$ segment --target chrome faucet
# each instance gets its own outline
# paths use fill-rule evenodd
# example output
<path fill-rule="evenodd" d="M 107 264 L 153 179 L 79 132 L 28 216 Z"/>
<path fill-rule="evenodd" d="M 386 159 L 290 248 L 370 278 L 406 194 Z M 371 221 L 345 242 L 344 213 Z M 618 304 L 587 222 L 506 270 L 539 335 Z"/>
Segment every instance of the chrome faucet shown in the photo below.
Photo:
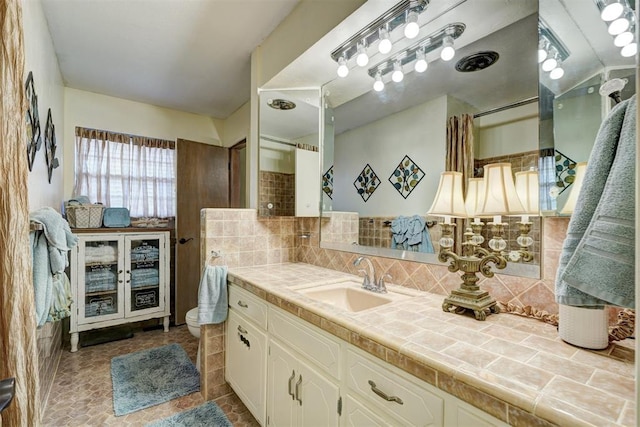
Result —
<path fill-rule="evenodd" d="M 362 261 L 365 261 L 368 267 L 368 272 L 363 269 L 357 270 L 365 275 L 364 276 L 362 288 L 371 291 L 381 293 L 387 293 L 385 282 L 384 284 L 384 277 L 392 277 L 387 274 L 383 275 L 377 280 L 376 280 L 374 267 L 370 259 L 364 256 L 360 256 L 353 263 L 356 267 L 360 265 Z"/>

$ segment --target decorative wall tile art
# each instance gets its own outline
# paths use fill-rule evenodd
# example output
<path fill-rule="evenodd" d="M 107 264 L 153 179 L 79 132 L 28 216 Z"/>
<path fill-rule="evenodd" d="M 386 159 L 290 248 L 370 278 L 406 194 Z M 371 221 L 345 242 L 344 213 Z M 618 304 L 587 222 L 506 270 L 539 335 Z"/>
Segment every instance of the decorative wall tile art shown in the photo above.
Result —
<path fill-rule="evenodd" d="M 45 144 L 45 157 L 48 170 L 48 182 L 51 184 L 52 170 L 59 167 L 59 162 L 56 156 L 56 152 L 57 146 L 55 134 L 55 126 L 53 122 L 51 113 L 51 109 L 49 107 L 48 111 L 48 115 L 44 134 Z"/>
<path fill-rule="evenodd" d="M 555 150 L 556 178 L 556 185 L 559 190 L 559 195 L 572 185 L 575 179 L 576 169 L 576 162 L 571 159 L 559 151 Z"/>
<path fill-rule="evenodd" d="M 323 174 L 322 179 L 322 189 L 325 194 L 331 199 L 332 199 L 333 189 L 333 175 L 334 177 L 333 169 L 333 165 Z"/>
<path fill-rule="evenodd" d="M 389 181 L 405 200 L 422 179 L 425 175 L 418 165 L 406 154 L 402 160 L 393 172 L 389 178 Z"/>
<path fill-rule="evenodd" d="M 41 133 L 41 129 L 38 110 L 37 96 L 35 92 L 33 77 L 33 74 L 30 70 L 25 85 L 25 90 L 27 101 L 27 111 L 26 115 L 27 127 L 27 149 L 28 165 L 30 172 L 32 169 L 36 153 L 40 149 L 42 142 Z"/>
<path fill-rule="evenodd" d="M 358 193 L 362 198 L 365 203 L 377 188 L 381 184 L 379 179 L 369 164 L 367 164 L 353 183 Z"/>

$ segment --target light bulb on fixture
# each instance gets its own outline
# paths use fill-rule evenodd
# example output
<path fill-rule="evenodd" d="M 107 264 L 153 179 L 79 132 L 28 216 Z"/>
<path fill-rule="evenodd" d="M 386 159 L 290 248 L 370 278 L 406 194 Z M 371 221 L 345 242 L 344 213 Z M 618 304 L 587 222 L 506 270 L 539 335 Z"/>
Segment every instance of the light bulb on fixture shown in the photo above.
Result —
<path fill-rule="evenodd" d="M 365 44 L 363 43 L 358 46 L 356 61 L 357 65 L 361 67 L 365 67 L 368 63 L 369 62 L 369 58 L 366 52 L 365 48 Z"/>
<path fill-rule="evenodd" d="M 624 11 L 624 5 L 617 0 L 609 0 L 604 3 L 607 3 L 602 10 L 600 15 L 602 20 L 607 22 L 614 20 L 622 15 Z"/>
<path fill-rule="evenodd" d="M 390 52 L 392 48 L 392 43 L 390 39 L 389 33 L 386 28 L 381 28 L 379 31 L 379 38 L 378 51 L 382 54 L 386 54 Z"/>
<path fill-rule="evenodd" d="M 630 28 L 629 30 L 622 33 L 616 36 L 614 40 L 614 45 L 617 47 L 623 47 L 627 45 L 633 41 L 634 39 L 634 32 L 635 32 L 633 28 Z"/>
<path fill-rule="evenodd" d="M 349 73 L 349 69 L 347 65 L 346 61 L 344 57 L 340 57 L 338 60 L 339 65 L 337 69 L 337 75 L 342 78 L 346 77 Z"/>
<path fill-rule="evenodd" d="M 547 43 L 544 39 L 540 39 L 538 49 L 538 63 L 542 63 L 547 57 L 548 56 L 547 47 Z"/>
<path fill-rule="evenodd" d="M 445 36 L 443 39 L 442 44 L 442 48 L 441 53 L 440 55 L 442 60 L 447 61 L 451 60 L 454 56 L 455 54 L 455 50 L 453 46 L 453 37 L 449 36 Z"/>
<path fill-rule="evenodd" d="M 406 23 L 404 29 L 404 34 L 407 39 L 411 39 L 416 38 L 419 32 L 418 15 L 416 11 L 410 11 L 407 16 Z"/>
<path fill-rule="evenodd" d="M 549 51 L 549 56 L 542 64 L 542 70 L 546 72 L 549 72 L 555 68 L 556 68 L 558 63 L 557 58 L 557 52 L 556 48 L 552 46 Z"/>
<path fill-rule="evenodd" d="M 377 92 L 379 92 L 383 90 L 385 86 L 381 76 L 380 72 L 378 72 L 375 77 L 375 80 L 373 85 L 373 89 Z"/>
<path fill-rule="evenodd" d="M 553 80 L 557 80 L 563 77 L 565 72 L 563 68 L 562 69 L 562 65 L 561 61 L 557 61 L 557 64 L 555 68 L 550 71 L 549 77 Z"/>
<path fill-rule="evenodd" d="M 421 73 L 427 70 L 428 66 L 428 62 L 426 60 L 425 53 L 423 48 L 421 48 L 416 51 L 416 61 L 414 64 L 414 70 L 419 73 Z"/>
<path fill-rule="evenodd" d="M 624 57 L 630 57 L 635 56 L 638 50 L 636 41 L 628 44 L 621 49 L 621 55 Z"/>
<path fill-rule="evenodd" d="M 392 73 L 391 78 L 394 82 L 398 83 L 402 81 L 404 77 L 403 71 L 402 71 L 400 62 L 396 61 L 394 64 L 394 70 Z"/>
<path fill-rule="evenodd" d="M 608 27 L 608 31 L 610 35 L 615 36 L 624 32 L 628 30 L 630 26 L 630 20 L 625 16 L 623 16 L 617 19 L 616 19 L 610 23 Z"/>

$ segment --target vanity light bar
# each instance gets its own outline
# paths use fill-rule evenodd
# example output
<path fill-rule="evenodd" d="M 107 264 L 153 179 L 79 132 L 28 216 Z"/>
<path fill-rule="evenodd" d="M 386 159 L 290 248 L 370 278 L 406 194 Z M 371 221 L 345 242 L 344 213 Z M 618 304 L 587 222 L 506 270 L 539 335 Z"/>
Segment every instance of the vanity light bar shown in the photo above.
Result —
<path fill-rule="evenodd" d="M 331 54 L 332 59 L 337 62 L 342 56 L 347 61 L 356 56 L 358 51 L 358 46 L 362 44 L 366 48 L 380 40 L 380 30 L 384 29 L 389 33 L 406 23 L 409 12 L 416 12 L 418 15 L 425 11 L 428 5 L 431 0 L 403 0 L 387 11 L 370 24 L 363 28 L 334 50 Z"/>
<path fill-rule="evenodd" d="M 368 69 L 368 73 L 373 79 L 379 74 L 383 76 L 394 71 L 394 64 L 398 63 L 402 66 L 412 62 L 416 59 L 418 51 L 423 50 L 426 54 L 439 48 L 442 44 L 445 37 L 450 36 L 456 39 L 463 33 L 466 27 L 464 23 L 454 23 L 446 26 L 425 37 L 417 43 L 400 52 L 399 52 L 373 67 Z"/>
<path fill-rule="evenodd" d="M 547 53 L 551 47 L 554 46 L 558 54 L 558 59 L 564 62 L 571 54 L 569 50 L 560 40 L 543 20 L 539 18 L 538 25 L 539 37 L 547 42 Z"/>

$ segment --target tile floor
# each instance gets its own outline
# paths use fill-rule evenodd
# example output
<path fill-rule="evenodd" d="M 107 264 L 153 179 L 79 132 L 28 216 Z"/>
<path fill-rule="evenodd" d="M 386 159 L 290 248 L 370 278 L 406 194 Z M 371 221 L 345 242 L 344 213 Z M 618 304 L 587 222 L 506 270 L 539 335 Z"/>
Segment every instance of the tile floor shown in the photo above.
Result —
<path fill-rule="evenodd" d="M 75 353 L 70 353 L 68 348 L 64 349 L 51 391 L 43 419 L 43 425 L 59 427 L 66 426 L 74 427 L 85 426 L 142 426 L 146 424 L 192 408 L 204 403 L 204 399 L 199 392 L 120 417 L 114 416 L 112 402 L 112 386 L 110 372 L 110 360 L 115 356 L 172 343 L 180 343 L 195 363 L 197 350 L 197 341 L 189 332 L 186 325 L 171 327 L 169 332 L 165 334 L 162 330 L 136 331 L 133 338 L 81 348 Z M 221 407 L 234 426 L 248 427 L 258 426 L 257 422 L 237 396 L 233 394 L 216 399 L 216 403 Z"/>

